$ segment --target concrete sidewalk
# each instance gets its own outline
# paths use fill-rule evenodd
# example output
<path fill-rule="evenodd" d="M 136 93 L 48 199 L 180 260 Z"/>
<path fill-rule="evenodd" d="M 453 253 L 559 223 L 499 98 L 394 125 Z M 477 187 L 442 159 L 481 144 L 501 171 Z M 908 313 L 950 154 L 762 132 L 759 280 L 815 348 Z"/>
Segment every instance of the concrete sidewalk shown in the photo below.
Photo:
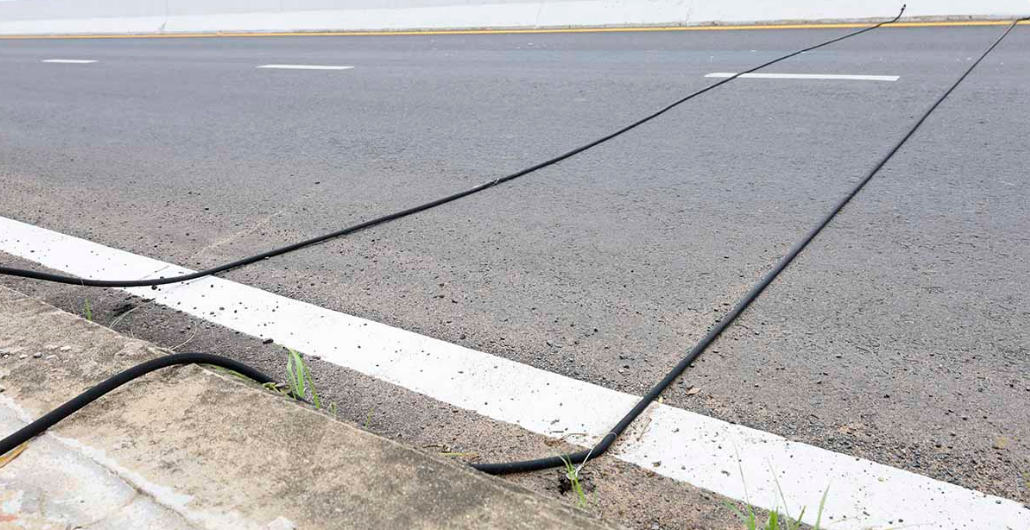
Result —
<path fill-rule="evenodd" d="M 28 445 L 26 450 L 0 468 L 0 528 L 230 528 L 237 529 L 348 528 L 610 528 L 586 514 L 535 495 L 510 484 L 369 433 L 254 385 L 206 368 L 191 366 L 161 370 L 123 387 L 82 410 Z M 114 373 L 145 360 L 167 353 L 5 288 L 0 290 L 0 431 L 4 436 Z"/>
<path fill-rule="evenodd" d="M 0 35 L 113 34 L 137 34 L 160 35 L 191 33 L 247 32 L 402 31 L 670 26 L 674 27 L 742 24 L 864 21 L 894 17 L 904 3 L 896 0 L 867 0 L 863 2 L 808 2 L 800 0 L 761 1 L 755 0 L 469 0 L 458 2 L 443 0 L 397 0 L 387 3 L 370 0 L 327 1 L 323 0 L 280 0 L 273 2 L 240 2 L 233 0 L 47 0 L 7 0 L 0 3 Z M 1027 6 L 1023 0 L 951 0 L 945 2 L 911 0 L 905 20 L 967 20 L 971 18 L 1008 18 L 1025 14 Z"/>

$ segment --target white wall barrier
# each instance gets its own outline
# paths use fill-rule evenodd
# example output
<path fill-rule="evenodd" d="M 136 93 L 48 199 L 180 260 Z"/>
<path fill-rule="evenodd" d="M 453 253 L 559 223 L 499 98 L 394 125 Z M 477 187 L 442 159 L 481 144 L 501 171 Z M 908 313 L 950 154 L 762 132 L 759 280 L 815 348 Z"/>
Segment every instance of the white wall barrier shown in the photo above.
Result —
<path fill-rule="evenodd" d="M 122 33 L 243 32 L 508 28 L 733 24 L 792 21 L 843 21 L 893 17 L 904 0 L 663 0 L 231 0 L 0 0 L 0 34 L 97 34 Z M 1028 0 L 912 0 L 905 18 L 1004 18 L 1030 14 Z"/>

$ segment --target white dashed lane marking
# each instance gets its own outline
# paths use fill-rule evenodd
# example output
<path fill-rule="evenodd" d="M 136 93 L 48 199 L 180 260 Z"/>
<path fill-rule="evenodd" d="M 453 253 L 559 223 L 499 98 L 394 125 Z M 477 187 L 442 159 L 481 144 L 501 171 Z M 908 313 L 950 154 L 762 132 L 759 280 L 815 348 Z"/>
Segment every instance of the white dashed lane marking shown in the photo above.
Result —
<path fill-rule="evenodd" d="M 878 81 L 893 82 L 898 80 L 901 76 L 881 75 L 842 75 L 820 74 L 798 74 L 776 73 L 748 73 L 738 76 L 742 79 L 748 78 L 755 79 L 785 79 L 808 80 L 843 80 L 866 81 Z M 733 72 L 716 72 L 705 75 L 706 78 L 728 78 L 737 74 Z"/>
<path fill-rule="evenodd" d="M 86 64 L 97 63 L 97 60 L 79 59 L 47 59 L 40 62 L 47 63 L 70 64 Z"/>
<path fill-rule="evenodd" d="M 353 66 L 313 65 L 286 64 L 269 64 L 256 67 L 262 69 L 276 69 L 299 70 L 344 70 L 353 69 Z"/>

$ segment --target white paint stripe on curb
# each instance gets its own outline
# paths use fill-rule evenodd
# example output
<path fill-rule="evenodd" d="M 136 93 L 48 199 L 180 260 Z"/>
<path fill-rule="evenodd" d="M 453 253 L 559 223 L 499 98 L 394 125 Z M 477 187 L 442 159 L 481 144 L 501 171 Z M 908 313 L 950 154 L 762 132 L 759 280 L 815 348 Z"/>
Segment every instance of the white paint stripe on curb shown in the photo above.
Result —
<path fill-rule="evenodd" d="M 396 328 L 311 305 L 223 279 L 210 277 L 157 289 L 133 288 L 125 291 L 237 331 L 276 342 L 447 403 L 548 436 L 585 432 L 589 436 L 569 438 L 585 446 L 599 439 L 636 402 L 637 397 Z M 757 506 L 773 508 L 779 504 L 772 470 L 783 487 L 792 515 L 807 505 L 806 522 L 813 523 L 823 491 L 830 486 L 823 521 L 835 530 L 853 530 L 916 525 L 922 529 L 953 530 L 969 528 L 1030 529 L 1030 512 L 1019 504 L 873 462 L 790 441 L 776 435 L 728 423 L 674 407 L 655 404 L 644 414 L 652 419 L 638 421 L 636 433 L 627 433 L 612 451 L 617 458 L 734 499 L 745 499 L 741 468 L 748 485 L 747 497 Z M 125 279 L 175 275 L 192 272 L 181 267 L 0 217 L 0 250 L 84 278 Z"/>
<path fill-rule="evenodd" d="M 40 62 L 46 63 L 69 64 L 86 64 L 97 63 L 97 60 L 68 59 L 47 59 Z"/>
<path fill-rule="evenodd" d="M 882 81 L 893 82 L 898 80 L 901 76 L 877 75 L 843 75 L 821 74 L 798 74 L 776 73 L 747 73 L 739 76 L 739 78 L 772 79 L 826 80 L 847 80 L 870 81 Z M 728 78 L 737 74 L 733 72 L 716 72 L 705 75 L 706 78 Z"/>
<path fill-rule="evenodd" d="M 353 66 L 343 66 L 321 65 L 310 65 L 288 64 L 269 64 L 267 65 L 263 65 L 256 67 L 259 69 L 278 69 L 301 70 L 346 70 L 354 68 Z"/>

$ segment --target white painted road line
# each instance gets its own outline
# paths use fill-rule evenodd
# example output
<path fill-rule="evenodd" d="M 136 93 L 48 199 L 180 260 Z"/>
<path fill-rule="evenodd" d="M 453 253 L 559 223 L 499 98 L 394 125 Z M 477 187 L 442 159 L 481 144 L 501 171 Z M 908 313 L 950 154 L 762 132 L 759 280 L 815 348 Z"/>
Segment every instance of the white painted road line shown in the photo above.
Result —
<path fill-rule="evenodd" d="M 47 59 L 40 62 L 47 63 L 72 64 L 86 64 L 97 63 L 97 60 L 68 59 Z"/>
<path fill-rule="evenodd" d="M 739 78 L 774 79 L 828 80 L 848 80 L 871 81 L 882 81 L 893 82 L 898 80 L 901 76 L 875 75 L 841 75 L 819 74 L 807 74 L 747 73 L 739 76 Z M 733 72 L 716 72 L 705 75 L 706 78 L 728 78 L 737 74 Z"/>
<path fill-rule="evenodd" d="M 389 326 L 326 309 L 219 278 L 210 277 L 157 289 L 133 288 L 125 291 L 248 335 L 273 339 L 278 343 L 456 406 L 554 438 L 567 433 L 590 433 L 569 439 L 584 446 L 598 440 L 637 401 L 637 397 Z M 805 521 L 813 524 L 822 492 L 830 486 L 823 521 L 835 530 L 914 526 L 922 529 L 955 530 L 969 528 L 1030 529 L 1030 511 L 1013 501 L 987 495 L 898 469 L 785 439 L 769 433 L 732 424 L 670 406 L 655 404 L 645 413 L 652 421 L 642 420 L 616 444 L 611 456 L 737 500 L 746 498 L 736 455 L 738 451 L 751 502 L 768 509 L 778 506 L 773 470 L 783 488 L 792 514 L 807 506 Z M 12 220 L 0 216 L 0 250 L 56 270 L 88 278 L 125 279 L 175 275 L 192 272 L 181 267 Z"/>
<path fill-rule="evenodd" d="M 279 69 L 302 70 L 346 70 L 354 68 L 353 66 L 342 66 L 320 65 L 310 65 L 288 64 L 270 64 L 268 65 L 263 65 L 256 67 L 260 69 Z"/>

